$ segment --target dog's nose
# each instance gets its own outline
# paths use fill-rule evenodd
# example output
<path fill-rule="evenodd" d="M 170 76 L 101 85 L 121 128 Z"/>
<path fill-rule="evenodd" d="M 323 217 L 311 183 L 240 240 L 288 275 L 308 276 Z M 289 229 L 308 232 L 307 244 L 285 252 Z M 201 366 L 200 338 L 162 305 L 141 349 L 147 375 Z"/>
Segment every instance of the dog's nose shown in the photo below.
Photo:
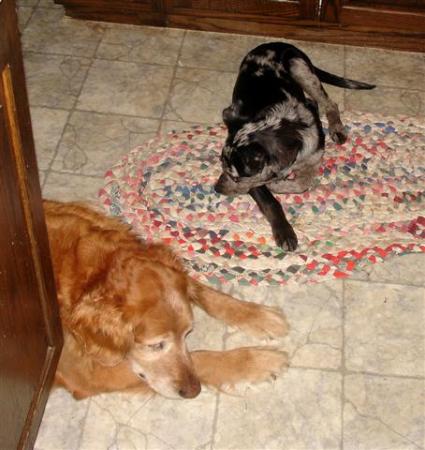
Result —
<path fill-rule="evenodd" d="M 214 185 L 214 189 L 216 193 L 221 194 L 223 193 L 221 184 L 218 183 L 218 182 Z"/>
<path fill-rule="evenodd" d="M 198 396 L 201 391 L 201 385 L 198 379 L 192 379 L 191 381 L 184 386 L 179 389 L 178 394 L 183 398 L 194 398 Z"/>
<path fill-rule="evenodd" d="M 223 194 L 224 192 L 224 178 L 225 178 L 223 174 L 221 174 L 219 178 L 215 184 L 214 187 L 215 192 L 220 193 L 218 194 Z"/>

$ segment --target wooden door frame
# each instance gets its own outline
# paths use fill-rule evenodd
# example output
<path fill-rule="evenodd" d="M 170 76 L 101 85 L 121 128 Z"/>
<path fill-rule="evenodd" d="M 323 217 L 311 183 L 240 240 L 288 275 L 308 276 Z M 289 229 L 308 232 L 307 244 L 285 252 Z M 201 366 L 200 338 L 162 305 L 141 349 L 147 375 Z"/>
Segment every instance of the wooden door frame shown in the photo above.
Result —
<path fill-rule="evenodd" d="M 54 377 L 63 342 L 62 331 L 48 240 L 33 137 L 18 25 L 17 10 L 14 0 L 3 0 L 0 4 L 0 26 L 3 40 L 0 44 L 0 90 L 7 146 L 4 150 L 9 151 L 8 156 L 12 166 L 9 178 L 2 181 L 11 187 L 11 192 L 18 192 L 15 206 L 19 205 L 26 231 L 25 245 L 31 257 L 23 271 L 30 270 L 34 273 L 34 297 L 24 298 L 28 305 L 36 305 L 41 315 L 33 320 L 39 320 L 43 327 L 41 339 L 45 339 L 45 349 L 40 345 L 44 353 L 44 358 L 37 367 L 37 379 L 28 379 L 16 370 L 8 374 L 6 366 L 1 374 L 9 380 L 16 380 L 17 386 L 23 385 L 28 386 L 24 403 L 19 404 L 25 420 L 21 429 L 18 448 L 32 448 L 34 444 Z M 4 339 L 13 339 L 20 342 L 21 337 L 17 334 Z M 8 293 L 7 299 L 14 299 L 13 293 Z M 10 404 L 3 407 L 18 407 Z M 26 303 L 21 308 L 29 308 Z M 19 319 L 12 316 L 11 321 Z M 3 410 L 3 414 L 7 414 L 7 410 Z M 31 388 L 32 398 L 29 394 Z"/>

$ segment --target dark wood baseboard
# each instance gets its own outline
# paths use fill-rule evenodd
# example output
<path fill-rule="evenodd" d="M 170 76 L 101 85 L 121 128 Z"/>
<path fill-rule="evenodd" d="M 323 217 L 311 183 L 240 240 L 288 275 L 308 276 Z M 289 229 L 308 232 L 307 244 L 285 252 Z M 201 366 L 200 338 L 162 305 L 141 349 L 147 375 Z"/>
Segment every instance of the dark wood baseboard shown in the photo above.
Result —
<path fill-rule="evenodd" d="M 223 18 L 197 17 L 182 15 L 170 15 L 167 22 L 167 26 L 180 28 L 229 33 L 249 34 L 279 37 L 288 39 L 367 47 L 372 47 L 406 51 L 425 52 L 425 34 L 384 32 L 377 33 L 361 31 L 352 27 L 346 27 L 330 23 L 306 22 L 302 24 L 288 24 L 253 21 L 239 22 Z"/>
<path fill-rule="evenodd" d="M 55 0 L 55 4 L 60 4 L 64 6 L 66 15 L 76 19 L 90 20 L 129 24 L 159 26 L 167 26 L 164 13 L 160 10 L 156 11 L 143 5 L 132 2 L 121 1 L 115 1 L 95 2 L 75 0 L 71 1 L 65 0 Z"/>

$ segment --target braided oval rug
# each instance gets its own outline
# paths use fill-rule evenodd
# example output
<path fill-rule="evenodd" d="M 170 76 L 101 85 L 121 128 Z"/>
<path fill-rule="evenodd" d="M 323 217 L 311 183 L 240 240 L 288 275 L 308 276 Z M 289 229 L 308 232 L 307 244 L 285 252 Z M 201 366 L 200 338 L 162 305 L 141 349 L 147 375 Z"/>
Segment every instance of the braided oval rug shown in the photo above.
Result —
<path fill-rule="evenodd" d="M 418 118 L 393 118 L 352 112 L 345 113 L 343 119 L 349 130 L 349 138 L 344 145 L 336 145 L 327 138 L 325 157 L 315 184 L 307 193 L 278 196 L 299 238 L 299 246 L 295 253 L 285 253 L 274 244 L 269 225 L 249 196 L 225 197 L 214 192 L 213 185 L 220 173 L 219 155 L 227 132 L 223 126 L 195 127 L 186 132 L 172 133 L 152 140 L 133 150 L 105 173 L 105 186 L 99 194 L 102 203 L 110 214 L 122 216 L 145 239 L 163 241 L 172 245 L 187 263 L 189 270 L 200 278 L 215 283 L 234 281 L 247 285 L 279 285 L 291 282 L 314 282 L 331 277 L 341 278 L 349 276 L 351 272 L 381 261 L 390 256 L 425 251 L 425 223 L 424 202 L 425 180 L 425 120 Z"/>

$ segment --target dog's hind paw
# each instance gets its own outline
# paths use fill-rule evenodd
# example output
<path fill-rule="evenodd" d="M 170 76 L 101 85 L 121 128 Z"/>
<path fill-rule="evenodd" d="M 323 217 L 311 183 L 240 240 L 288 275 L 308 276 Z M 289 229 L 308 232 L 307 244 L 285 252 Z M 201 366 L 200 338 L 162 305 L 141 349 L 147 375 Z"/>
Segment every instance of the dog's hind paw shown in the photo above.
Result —
<path fill-rule="evenodd" d="M 260 315 L 261 323 L 259 327 L 264 334 L 271 338 L 280 337 L 287 335 L 289 331 L 289 325 L 284 314 L 280 310 L 276 308 L 262 306 L 262 309 Z"/>
<path fill-rule="evenodd" d="M 249 302 L 244 302 L 241 306 L 238 319 L 233 325 L 234 326 L 247 334 L 260 338 L 274 338 L 286 336 L 289 331 L 289 326 L 285 316 L 280 309 Z"/>

